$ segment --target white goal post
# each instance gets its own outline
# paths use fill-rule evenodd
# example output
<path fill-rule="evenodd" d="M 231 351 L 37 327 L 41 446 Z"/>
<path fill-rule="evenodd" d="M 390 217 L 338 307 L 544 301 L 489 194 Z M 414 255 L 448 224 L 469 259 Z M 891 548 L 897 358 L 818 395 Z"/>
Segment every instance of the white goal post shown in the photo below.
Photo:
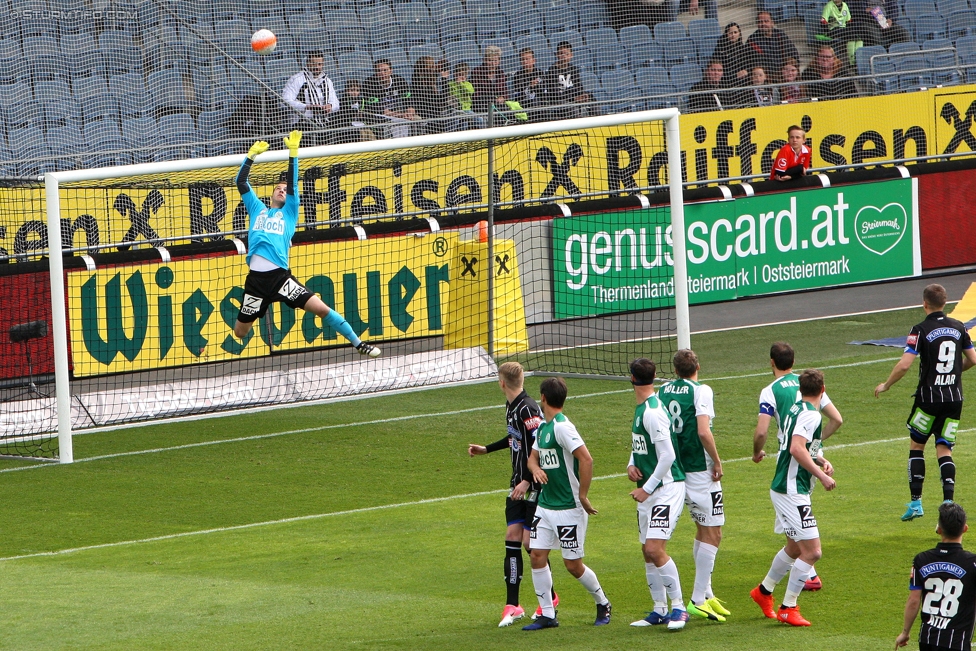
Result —
<path fill-rule="evenodd" d="M 613 114 L 549 122 L 525 123 L 475 130 L 304 148 L 299 151 L 299 158 L 374 154 L 403 149 L 520 138 L 598 127 L 609 127 L 656 121 L 665 125 L 674 269 L 675 316 L 677 327 L 677 344 L 679 348 L 690 348 L 690 334 L 680 136 L 678 108 Z M 53 172 L 44 174 L 49 251 L 63 251 L 61 228 L 62 206 L 60 189 L 65 184 L 150 175 L 160 175 L 220 168 L 237 168 L 241 162 L 243 153 L 238 155 L 140 164 L 119 167 Z M 71 405 L 65 277 L 62 255 L 50 255 L 51 302 L 59 458 L 60 464 L 73 462 Z M 287 162 L 288 150 L 277 150 L 256 156 L 256 162 Z"/>

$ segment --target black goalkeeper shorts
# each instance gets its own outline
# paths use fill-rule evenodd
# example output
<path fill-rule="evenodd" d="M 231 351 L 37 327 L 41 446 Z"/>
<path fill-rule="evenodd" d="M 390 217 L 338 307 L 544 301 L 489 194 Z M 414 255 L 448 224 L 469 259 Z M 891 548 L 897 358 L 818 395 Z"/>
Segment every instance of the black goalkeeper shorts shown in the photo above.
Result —
<path fill-rule="evenodd" d="M 313 294 L 292 275 L 290 270 L 281 268 L 268 271 L 249 271 L 245 281 L 244 294 L 238 318 L 241 323 L 250 323 L 265 316 L 269 305 L 274 302 L 280 301 L 293 308 L 303 308 Z"/>

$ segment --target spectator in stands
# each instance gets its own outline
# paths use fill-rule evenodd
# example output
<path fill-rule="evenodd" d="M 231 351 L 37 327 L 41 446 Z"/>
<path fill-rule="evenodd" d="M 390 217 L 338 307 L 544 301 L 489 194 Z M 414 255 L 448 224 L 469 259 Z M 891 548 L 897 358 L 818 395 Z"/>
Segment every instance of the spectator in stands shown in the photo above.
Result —
<path fill-rule="evenodd" d="M 532 48 L 525 47 L 519 53 L 521 69 L 512 76 L 511 84 L 512 98 L 524 108 L 529 109 L 542 105 L 544 85 L 542 84 L 544 73 L 536 67 L 536 59 Z"/>
<path fill-rule="evenodd" d="M 349 79 L 346 84 L 340 99 L 340 109 L 333 114 L 332 121 L 334 126 L 339 129 L 333 138 L 334 142 L 344 143 L 355 142 L 366 139 L 376 139 L 372 132 L 366 128 L 367 116 L 364 111 L 364 103 L 362 95 L 361 83 L 357 80 Z"/>
<path fill-rule="evenodd" d="M 585 103 L 592 100 L 592 96 L 584 88 L 579 68 L 572 64 L 573 54 L 572 45 L 567 41 L 560 41 L 556 47 L 555 56 L 556 60 L 543 79 L 543 85 L 549 106 L 555 107 L 550 114 L 551 119 L 565 119 L 580 116 L 580 109 L 568 105 Z"/>
<path fill-rule="evenodd" d="M 845 44 L 849 64 L 853 65 L 856 50 L 864 45 L 863 36 L 852 21 L 850 9 L 844 0 L 828 0 L 824 6 L 822 12 L 820 33 L 815 37 L 824 44 L 830 43 L 835 45 L 841 43 Z"/>
<path fill-rule="evenodd" d="M 724 70 L 722 62 L 717 59 L 712 59 L 706 66 L 703 79 L 691 87 L 687 106 L 689 112 L 698 112 L 720 110 L 731 107 L 733 103 L 733 98 L 722 82 Z"/>
<path fill-rule="evenodd" d="M 428 56 L 420 56 L 415 64 L 412 79 L 410 100 L 419 119 L 429 120 L 446 116 L 451 110 L 453 104 L 451 95 L 447 85 L 450 73 L 447 60 L 436 61 L 434 57 Z M 430 133 L 449 130 L 449 126 L 445 120 L 426 123 L 424 132 Z"/>
<path fill-rule="evenodd" d="M 334 87 L 324 70 L 324 54 L 320 51 L 312 51 L 307 56 L 304 68 L 287 81 L 282 92 L 282 97 L 293 110 L 289 119 L 289 128 L 301 130 L 306 134 L 306 140 L 313 144 L 322 144 L 325 139 L 317 133 L 326 127 L 331 113 L 339 110 L 340 104 Z"/>
<path fill-rule="evenodd" d="M 905 27 L 895 24 L 894 18 L 899 12 L 898 3 L 894 0 L 849 0 L 848 5 L 851 12 L 851 22 L 861 40 L 867 45 L 880 45 L 887 48 L 894 43 L 911 41 L 911 36 Z"/>
<path fill-rule="evenodd" d="M 508 96 L 508 91 L 506 75 L 500 66 L 502 52 L 500 46 L 488 46 L 484 48 L 483 63 L 472 70 L 470 80 L 474 88 L 473 107 L 476 112 L 486 112 L 491 104 L 503 109 Z"/>
<path fill-rule="evenodd" d="M 837 58 L 832 47 L 823 45 L 818 48 L 817 55 L 806 68 L 800 77 L 801 81 L 810 83 L 805 84 L 805 92 L 808 97 L 820 99 L 836 99 L 857 96 L 856 86 L 850 78 L 851 72 L 849 67 Z"/>
<path fill-rule="evenodd" d="M 780 80 L 784 85 L 779 87 L 779 95 L 781 103 L 794 103 L 798 102 L 803 98 L 801 85 L 796 83 L 800 76 L 797 59 L 789 58 L 782 66 L 780 74 Z"/>
<path fill-rule="evenodd" d="M 806 143 L 806 135 L 805 130 L 798 126 L 794 125 L 787 128 L 788 140 L 778 153 L 770 173 L 769 179 L 782 182 L 798 178 L 805 175 L 810 166 L 812 153 Z"/>
<path fill-rule="evenodd" d="M 749 84 L 749 75 L 757 56 L 754 50 L 743 43 L 740 26 L 736 23 L 731 21 L 724 29 L 723 36 L 718 39 L 712 58 L 717 58 L 722 64 L 724 72 L 723 82 L 726 87 L 745 86 Z"/>
<path fill-rule="evenodd" d="M 757 15 L 757 29 L 747 40 L 746 45 L 752 48 L 758 58 L 758 62 L 765 71 L 769 71 L 770 81 L 778 82 L 781 70 L 787 59 L 792 58 L 798 61 L 799 57 L 797 49 L 783 30 L 776 28 L 770 12 L 761 10 Z"/>
<path fill-rule="evenodd" d="M 774 96 L 773 89 L 767 85 L 767 79 L 764 68 L 757 66 L 751 70 L 750 77 L 750 86 L 747 90 L 743 91 L 744 95 L 741 102 L 742 106 L 753 107 L 770 106 L 774 104 Z"/>
<path fill-rule="evenodd" d="M 401 76 L 393 74 L 391 62 L 387 59 L 380 59 L 374 62 L 374 74 L 365 80 L 362 89 L 366 104 L 367 111 L 392 118 L 405 119 L 413 119 L 417 116 L 412 106 L 407 106 L 409 91 L 407 83 Z"/>
<path fill-rule="evenodd" d="M 457 104 L 458 109 L 465 112 L 472 112 L 474 88 L 468 78 L 470 71 L 470 66 L 464 62 L 460 62 L 454 66 L 454 77 L 449 83 L 449 89 Z"/>

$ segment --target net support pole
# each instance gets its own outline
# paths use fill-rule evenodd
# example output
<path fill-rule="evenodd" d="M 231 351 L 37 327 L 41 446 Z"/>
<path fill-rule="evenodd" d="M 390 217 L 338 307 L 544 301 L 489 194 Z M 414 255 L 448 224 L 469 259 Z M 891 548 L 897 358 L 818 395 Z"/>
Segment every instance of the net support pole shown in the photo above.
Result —
<path fill-rule="evenodd" d="M 60 219 L 59 180 L 48 172 L 45 176 L 45 185 L 49 263 L 52 309 L 52 325 L 56 382 L 56 398 L 58 429 L 59 463 L 65 464 L 73 462 L 73 452 L 71 422 L 71 405 L 68 358 L 64 276 Z"/>
<path fill-rule="evenodd" d="M 666 143 L 668 150 L 669 187 L 672 230 L 672 236 L 674 271 L 675 303 L 678 349 L 691 348 L 687 260 L 685 234 L 685 224 L 683 208 L 683 186 L 679 122 L 679 116 L 675 115 L 666 120 Z"/>
<path fill-rule="evenodd" d="M 494 156 L 494 140 L 488 139 L 487 144 L 487 240 L 486 251 L 488 276 L 487 281 L 488 301 L 487 324 L 487 352 L 489 357 L 494 359 L 494 317 L 495 303 L 494 280 L 494 257 L 493 253 L 494 235 L 494 215 L 495 195 L 494 172 L 495 163 Z M 488 127 L 493 128 L 494 104 L 490 103 L 488 110 Z"/>

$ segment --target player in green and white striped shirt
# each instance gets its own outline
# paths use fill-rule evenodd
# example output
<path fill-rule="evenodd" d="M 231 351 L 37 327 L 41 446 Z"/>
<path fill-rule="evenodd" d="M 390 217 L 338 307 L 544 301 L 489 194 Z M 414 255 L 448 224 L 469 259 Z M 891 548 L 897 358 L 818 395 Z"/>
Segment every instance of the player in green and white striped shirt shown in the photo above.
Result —
<path fill-rule="evenodd" d="M 796 626 L 809 626 L 810 622 L 802 617 L 796 603 L 815 562 L 821 558 L 820 536 L 810 499 L 816 477 L 828 492 L 836 487 L 831 464 L 818 454 L 822 439 L 822 419 L 820 411 L 824 387 L 823 373 L 818 370 L 806 370 L 799 377 L 800 400 L 782 417 L 782 432 L 776 470 L 770 492 L 776 516 L 775 533 L 784 533 L 787 538 L 785 547 L 779 551 L 763 581 L 751 591 L 750 596 L 761 608 L 766 616 Z M 773 589 L 788 572 L 789 578 L 786 594 L 777 613 L 773 611 Z"/>
<path fill-rule="evenodd" d="M 766 442 L 770 423 L 775 419 L 778 429 L 778 437 L 782 436 L 783 429 L 782 416 L 800 399 L 798 377 L 793 371 L 795 356 L 793 348 L 786 342 L 775 342 L 770 348 L 770 363 L 775 379 L 760 393 L 758 422 L 754 437 L 754 462 L 760 463 L 765 456 L 764 446 Z M 821 399 L 820 410 L 829 419 L 823 430 L 823 440 L 829 438 L 843 423 L 842 417 L 825 392 Z M 822 582 L 814 567 L 804 589 L 814 591 L 822 589 Z"/>
<path fill-rule="evenodd" d="M 720 480 L 723 475 L 722 465 L 711 429 L 711 422 L 715 415 L 713 390 L 698 381 L 699 363 L 696 355 L 690 348 L 675 352 L 672 363 L 679 378 L 664 385 L 659 392 L 660 400 L 670 416 L 672 430 L 677 442 L 679 459 L 685 474 L 685 502 L 696 525 L 696 533 L 693 551 L 696 567 L 694 588 L 687 609 L 690 614 L 715 621 L 724 622 L 730 613 L 712 592 L 711 577 L 725 521 L 723 492 Z"/>
<path fill-rule="evenodd" d="M 673 559 L 667 553 L 666 545 L 672 535 L 684 505 L 685 495 L 685 474 L 677 455 L 677 447 L 669 416 L 655 391 L 656 364 L 651 360 L 639 357 L 629 365 L 637 405 L 632 422 L 632 451 L 627 468 L 628 478 L 637 483 L 637 488 L 630 493 L 638 504 L 639 539 L 642 545 L 646 577 L 655 608 L 644 619 L 633 622 L 631 626 L 649 626 L 667 624 L 669 630 L 681 630 L 690 618 L 683 601 L 678 571 Z M 668 608 L 668 597 L 671 601 L 670 614 Z"/>
<path fill-rule="evenodd" d="M 540 403 L 546 421 L 537 429 L 528 466 L 535 482 L 542 484 L 530 538 L 530 554 L 534 589 L 543 613 L 523 630 L 535 630 L 558 627 L 552 596 L 553 581 L 548 561 L 550 550 L 560 549 L 567 569 L 594 598 L 597 612 L 595 626 L 610 624 L 611 606 L 595 573 L 582 562 L 589 514 L 597 513 L 587 498 L 592 476 L 593 460 L 575 427 L 562 412 L 567 393 L 566 383 L 560 378 L 548 378 L 540 384 Z"/>

